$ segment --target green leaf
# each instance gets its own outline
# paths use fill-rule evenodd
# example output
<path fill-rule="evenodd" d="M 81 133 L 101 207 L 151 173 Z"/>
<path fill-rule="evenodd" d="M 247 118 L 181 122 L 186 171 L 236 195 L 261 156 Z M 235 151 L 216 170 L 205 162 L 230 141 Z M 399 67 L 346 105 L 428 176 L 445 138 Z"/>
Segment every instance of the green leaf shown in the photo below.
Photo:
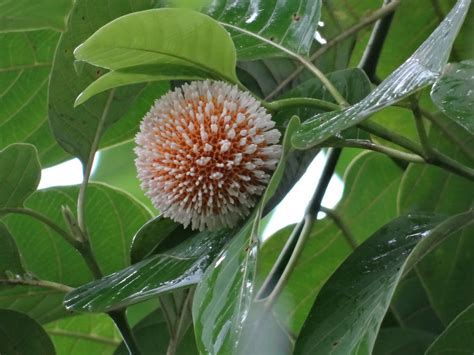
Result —
<path fill-rule="evenodd" d="M 336 211 L 352 233 L 357 242 L 361 242 L 365 240 L 379 228 L 396 217 L 396 198 L 402 172 L 388 157 L 374 153 L 363 153 L 353 161 L 345 176 L 345 190 L 341 201 Z M 275 306 L 274 313 L 278 322 L 288 328 L 289 332 L 293 334 L 298 334 L 305 320 L 318 293 L 325 282 L 350 253 L 350 245 L 338 227 L 327 219 L 315 222 L 304 249 L 289 280 Z M 293 227 L 287 227 L 274 235 L 264 242 L 260 251 L 257 275 L 257 283 L 261 283 L 268 274 L 281 251 Z M 371 221 L 370 225 L 362 221 Z"/>
<path fill-rule="evenodd" d="M 152 313 L 141 321 L 133 328 L 133 332 L 136 338 L 140 348 L 143 354 L 148 354 L 163 355 L 167 354 L 167 349 L 169 341 L 169 332 L 160 311 Z M 175 355 L 196 355 L 200 353 L 197 350 L 194 338 L 194 333 L 191 326 L 179 343 Z M 114 353 L 114 355 L 128 355 L 129 353 L 123 341 Z"/>
<path fill-rule="evenodd" d="M 236 59 L 235 49 L 227 32 L 216 22 L 207 16 L 193 11 L 182 9 L 154 9 L 124 16 L 104 26 L 90 37 L 73 52 L 77 60 L 112 70 L 78 97 L 76 105 L 81 104 L 90 97 L 101 91 L 114 87 L 155 80 L 214 78 L 225 80 L 234 83 L 238 82 L 235 71 Z"/>
<path fill-rule="evenodd" d="M 314 40 L 314 36 L 320 16 L 321 1 L 299 0 L 268 3 L 251 0 L 240 1 L 232 3 L 222 0 L 216 0 L 200 10 L 223 24 L 231 35 L 237 50 L 237 55 L 240 60 L 254 59 L 277 55 L 285 55 L 282 51 L 267 43 L 262 42 L 261 38 L 265 39 L 299 54 L 307 55 Z M 164 3 L 172 6 L 181 0 L 166 1 Z"/>
<path fill-rule="evenodd" d="M 157 254 L 131 266 L 101 279 L 79 287 L 67 295 L 64 302 L 68 309 L 85 312 L 105 312 L 133 304 L 154 297 L 158 294 L 189 286 L 199 282 L 204 271 L 214 258 L 221 250 L 224 244 L 233 236 L 233 232 L 228 230 L 217 232 L 201 232 L 193 238 L 189 239 L 163 254 Z"/>
<path fill-rule="evenodd" d="M 474 340 L 473 336 L 474 332 L 474 304 L 472 304 L 464 310 L 450 323 L 446 329 L 433 343 L 426 352 L 426 355 L 444 354 L 447 355 L 455 353 L 458 354 L 472 354 L 474 351 Z"/>
<path fill-rule="evenodd" d="M 423 354 L 434 339 L 434 335 L 429 333 L 414 329 L 400 328 L 386 328 L 380 330 L 380 332 L 375 343 L 373 354 L 376 355 L 396 355 L 419 354 Z"/>
<path fill-rule="evenodd" d="M 2 214 L 1 209 L 12 207 L 21 207 L 26 199 L 35 191 L 39 183 L 41 172 L 41 167 L 38 158 L 37 150 L 34 146 L 27 144 L 14 144 L 9 146 L 0 152 L 0 215 Z"/>
<path fill-rule="evenodd" d="M 330 137 L 343 130 L 356 125 L 375 112 L 396 102 L 426 86 L 433 83 L 439 76 L 448 59 L 452 45 L 469 7 L 470 0 L 459 0 L 454 8 L 441 24 L 407 61 L 382 82 L 371 94 L 357 104 L 343 110 L 317 115 L 305 122 L 293 138 L 293 145 L 299 149 L 305 149 L 321 143 Z"/>
<path fill-rule="evenodd" d="M 130 87 L 116 89 L 112 94 L 104 93 L 96 96 L 86 104 L 76 108 L 72 107 L 76 98 L 84 88 L 106 72 L 105 70 L 87 65 L 80 66 L 80 75 L 76 72 L 73 53 L 74 49 L 98 29 L 110 21 L 116 18 L 131 12 L 144 10 L 152 7 L 152 2 L 148 0 L 112 0 L 92 3 L 86 0 L 77 0 L 68 21 L 68 30 L 62 34 L 57 48 L 49 85 L 49 101 L 48 106 L 50 124 L 57 142 L 68 152 L 78 157 L 84 162 L 88 161 L 93 143 L 99 140 L 101 148 L 117 144 L 131 139 L 136 133 L 140 119 L 145 115 L 154 100 L 166 91 L 168 87 L 166 84 L 156 83 L 145 85 L 134 85 Z"/>
<path fill-rule="evenodd" d="M 316 350 L 321 353 L 344 354 L 370 354 L 381 323 L 403 270 L 406 259 L 419 241 L 424 237 L 425 233 L 433 228 L 438 218 L 419 215 L 410 215 L 397 218 L 379 230 L 351 254 L 332 276 L 322 289 L 303 327 L 295 347 L 295 354 L 313 354 Z"/>
<path fill-rule="evenodd" d="M 427 292 L 431 303 L 442 322 L 446 325 L 463 309 L 469 305 L 472 301 L 470 284 L 474 283 L 474 275 L 466 270 L 472 269 L 472 258 L 471 251 L 474 247 L 474 239 L 471 238 L 474 228 L 470 226 L 459 232 L 443 242 L 417 265 L 416 269 Z M 410 164 L 404 175 L 400 188 L 398 200 L 400 213 L 409 213 L 419 211 L 433 212 L 448 215 L 453 215 L 464 212 L 474 206 L 474 183 L 466 179 L 432 166 Z M 430 143 L 437 149 L 464 163 L 468 163 L 469 159 L 462 154 L 459 148 L 455 147 L 437 130 L 432 127 L 429 137 Z M 433 189 L 433 185 L 440 188 Z"/>
<path fill-rule="evenodd" d="M 245 320 L 245 315 L 253 296 L 253 278 L 256 260 L 256 245 L 252 243 L 252 222 L 248 223 L 238 232 L 229 245 L 207 269 L 201 281 L 197 286 L 193 302 L 193 320 L 198 348 L 201 353 L 231 353 L 238 344 L 239 337 Z"/>
<path fill-rule="evenodd" d="M 66 159 L 68 155 L 63 150 L 56 142 L 50 130 L 47 118 L 47 100 L 48 80 L 55 50 L 59 37 L 58 33 L 48 30 L 40 30 L 38 31 L 0 33 L 0 46 L 2 50 L 0 56 L 0 93 L 2 104 L 0 108 L 0 122 L 2 133 L 0 137 L 0 149 L 14 143 L 23 142 L 35 145 L 38 150 L 40 159 L 43 166 L 49 166 Z"/>
<path fill-rule="evenodd" d="M 8 277 L 7 272 L 16 275 L 22 275 L 25 271 L 22 264 L 21 257 L 14 239 L 4 224 L 0 222 L 0 289 L 2 289 L 1 282 L 2 284 L 2 279 L 6 279 Z"/>
<path fill-rule="evenodd" d="M 46 324 L 44 328 L 51 338 L 58 354 L 78 355 L 89 354 L 113 354 L 115 350 L 122 340 L 112 320 L 107 315 L 103 314 L 93 315 L 81 315 L 59 320 Z"/>
<path fill-rule="evenodd" d="M 180 224 L 168 218 L 159 215 L 142 226 L 133 239 L 130 252 L 132 265 L 133 264 L 146 258 L 151 255 L 156 254 L 156 248 L 178 228 Z"/>
<path fill-rule="evenodd" d="M 391 302 L 390 310 L 395 317 L 398 324 L 403 328 L 408 328 L 421 330 L 433 334 L 439 334 L 444 328 L 444 326 L 431 305 L 429 301 L 427 293 L 423 286 L 419 277 L 415 270 L 413 270 L 402 278 L 398 285 Z"/>
<path fill-rule="evenodd" d="M 98 184 L 89 184 L 86 206 L 86 219 L 94 253 L 103 272 L 111 273 L 129 266 L 129 246 L 133 235 L 151 216 L 143 206 L 124 193 L 107 186 Z M 65 284 L 71 286 L 78 286 L 92 280 L 92 276 L 80 255 L 60 236 L 43 224 L 24 215 L 7 215 L 3 220 L 14 237 L 23 258 L 25 269 L 41 279 Z M 15 309 L 23 312 L 43 323 L 63 317 L 67 314 L 62 304 L 64 293 L 54 290 L 35 287 L 16 286 L 0 291 L 0 307 Z M 46 189 L 35 192 L 25 203 L 26 207 L 33 209 L 48 217 L 66 231 L 67 227 L 61 214 L 61 206 L 68 206 L 72 208 L 76 204 L 79 186 Z"/>
<path fill-rule="evenodd" d="M 49 28 L 61 31 L 64 31 L 66 27 L 66 21 L 74 0 L 38 0 L 33 3 L 27 0 L 18 0 L 14 1 L 8 0 L 2 0 L 0 3 L 0 32 L 5 31 L 13 31 L 34 30 L 44 28 Z"/>
<path fill-rule="evenodd" d="M 449 117 L 468 130 L 472 134 L 474 134 L 474 61 L 463 61 L 465 62 L 449 64 L 441 77 L 432 88 L 431 96 L 435 104 Z"/>
<path fill-rule="evenodd" d="M 0 309 L 0 353 L 7 355 L 12 354 L 26 355 L 31 354 L 53 355 L 56 353 L 53 344 L 46 333 L 40 325 L 26 315 L 12 310 Z"/>

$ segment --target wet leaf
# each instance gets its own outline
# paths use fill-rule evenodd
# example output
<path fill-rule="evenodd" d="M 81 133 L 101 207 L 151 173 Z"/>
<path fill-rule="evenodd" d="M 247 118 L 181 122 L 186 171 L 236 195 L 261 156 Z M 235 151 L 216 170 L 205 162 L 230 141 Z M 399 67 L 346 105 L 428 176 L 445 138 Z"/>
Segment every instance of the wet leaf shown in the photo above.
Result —
<path fill-rule="evenodd" d="M 295 347 L 295 354 L 314 354 L 316 350 L 321 353 L 344 354 L 370 354 L 372 350 L 379 328 L 392 297 L 395 288 L 400 279 L 407 258 L 420 240 L 424 237 L 426 232 L 434 228 L 440 219 L 436 217 L 419 215 L 410 215 L 397 218 L 380 229 L 370 238 L 352 253 L 331 277 L 321 290 L 303 327 Z"/>
<path fill-rule="evenodd" d="M 343 110 L 317 115 L 306 121 L 294 136 L 292 141 L 294 146 L 299 149 L 306 149 L 321 143 L 332 136 L 359 123 L 372 114 L 396 102 L 426 86 L 432 84 L 440 75 L 442 70 L 448 59 L 452 44 L 461 26 L 470 4 L 470 0 L 459 0 L 451 12 L 430 36 L 407 61 L 389 76 L 368 96 L 357 104 Z"/>
<path fill-rule="evenodd" d="M 435 104 L 449 117 L 465 128 L 472 134 L 474 134 L 474 61 L 463 61 L 465 62 L 449 64 L 441 77 L 432 88 L 431 96 Z"/>
<path fill-rule="evenodd" d="M 472 302 L 472 289 L 470 285 L 474 283 L 474 275 L 466 270 L 472 269 L 472 251 L 474 247 L 474 241 L 472 237 L 474 226 L 471 225 L 445 240 L 439 245 L 416 266 L 416 270 L 429 297 L 431 304 L 445 326 L 463 309 Z M 403 177 L 399 192 L 398 207 L 400 213 L 409 213 L 419 211 L 432 212 L 452 216 L 466 211 L 474 207 L 474 183 L 466 179 L 436 167 L 425 165 L 410 164 Z M 430 143 L 437 149 L 468 166 L 470 160 L 462 153 L 461 149 L 449 142 L 443 133 L 432 127 L 429 137 Z M 433 190 L 433 186 L 440 187 Z"/>
<path fill-rule="evenodd" d="M 41 173 L 41 169 L 36 148 L 29 144 L 14 144 L 9 146 L 0 152 L 0 215 L 2 215 L 1 208 L 17 207 L 21 207 L 26 199 L 35 191 L 39 183 Z"/>
<path fill-rule="evenodd" d="M 0 353 L 8 355 L 11 354 L 36 354 L 53 355 L 56 353 L 53 344 L 47 334 L 41 326 L 32 319 L 26 315 L 12 310 L 0 309 Z"/>
<path fill-rule="evenodd" d="M 269 3 L 252 0 L 245 0 L 231 3 L 223 0 L 205 1 L 200 10 L 223 24 L 231 35 L 234 42 L 239 60 L 257 59 L 274 55 L 285 55 L 282 51 L 269 44 L 262 42 L 259 37 L 266 39 L 302 55 L 307 55 L 314 40 L 314 36 L 320 16 L 321 0 L 300 0 L 282 1 Z M 164 4 L 171 6 L 179 5 L 183 0 L 164 0 Z"/>
<path fill-rule="evenodd" d="M 452 354 L 452 353 L 469 355 L 473 353 L 474 349 L 474 339 L 472 335 L 474 334 L 474 304 L 472 304 L 461 312 L 448 326 L 445 330 L 431 345 L 426 352 L 426 355 L 446 354 Z"/>
<path fill-rule="evenodd" d="M 229 239 L 233 236 L 234 231 L 224 230 L 219 232 L 203 232 L 171 249 L 162 254 L 155 255 L 124 269 L 98 280 L 84 285 L 76 289 L 67 295 L 64 302 L 68 309 L 83 312 L 105 312 L 133 304 L 154 297 L 158 294 L 193 285 L 200 281 L 204 272 Z"/>

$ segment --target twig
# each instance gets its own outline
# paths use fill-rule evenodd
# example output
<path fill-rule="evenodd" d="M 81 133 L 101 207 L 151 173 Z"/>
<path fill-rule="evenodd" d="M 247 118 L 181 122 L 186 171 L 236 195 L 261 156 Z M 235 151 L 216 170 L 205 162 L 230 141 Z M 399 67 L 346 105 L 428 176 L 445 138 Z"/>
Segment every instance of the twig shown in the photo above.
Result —
<path fill-rule="evenodd" d="M 370 15 L 364 18 L 358 23 L 327 42 L 328 43 L 319 49 L 310 56 L 310 61 L 314 61 L 328 51 L 332 47 L 353 35 L 362 29 L 372 24 L 378 20 L 392 13 L 400 3 L 400 0 L 395 0 L 389 4 L 375 11 Z M 268 100 L 274 97 L 294 79 L 306 68 L 304 66 L 300 66 L 275 88 L 265 99 Z"/>
<path fill-rule="evenodd" d="M 380 55 L 391 24 L 394 16 L 394 12 L 390 12 L 385 16 L 377 21 L 372 32 L 358 67 L 365 71 L 367 75 L 372 82 L 376 81 L 376 70 Z M 388 6 L 395 1 L 389 0 L 384 0 L 384 6 Z"/>
<path fill-rule="evenodd" d="M 346 241 L 352 249 L 353 250 L 355 250 L 358 246 L 358 244 L 355 238 L 350 229 L 343 220 L 339 214 L 339 213 L 334 210 L 321 206 L 321 212 L 323 212 L 327 214 L 329 218 L 331 218 L 341 231 Z"/>
<path fill-rule="evenodd" d="M 13 278 L 12 278 L 6 279 L 0 279 L 0 284 L 19 285 L 40 287 L 50 289 L 64 293 L 69 293 L 74 289 L 66 285 L 50 281 L 38 279 Z"/>
<path fill-rule="evenodd" d="M 131 355 L 140 355 L 141 353 L 140 349 L 139 349 L 135 338 L 126 318 L 125 311 L 123 310 L 116 311 L 112 311 L 107 314 L 111 317 L 119 331 L 130 354 Z"/>
<path fill-rule="evenodd" d="M 239 27 L 226 23 L 220 22 L 220 24 L 224 26 L 258 39 L 263 42 L 277 48 L 283 52 L 287 54 L 298 61 L 318 78 L 323 84 L 331 94 L 339 105 L 344 107 L 349 105 L 337 89 L 328 79 L 311 61 L 279 44 L 257 34 Z"/>
<path fill-rule="evenodd" d="M 339 105 L 323 100 L 312 98 L 290 98 L 286 99 L 283 99 L 264 104 L 266 108 L 272 111 L 279 111 L 287 108 L 294 107 L 303 107 L 308 106 L 317 108 L 321 109 L 325 111 L 331 111 L 340 109 Z"/>

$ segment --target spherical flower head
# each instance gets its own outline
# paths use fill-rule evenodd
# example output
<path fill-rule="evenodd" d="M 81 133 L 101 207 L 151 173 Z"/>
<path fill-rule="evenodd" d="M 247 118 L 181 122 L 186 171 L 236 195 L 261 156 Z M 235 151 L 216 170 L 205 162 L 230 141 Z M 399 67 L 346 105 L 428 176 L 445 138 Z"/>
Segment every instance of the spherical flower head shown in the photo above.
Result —
<path fill-rule="evenodd" d="M 266 186 L 281 154 L 281 147 L 278 143 L 281 136 L 270 116 L 257 100 L 248 93 L 226 83 L 218 81 L 195 81 L 169 92 L 156 101 L 141 123 L 139 132 L 136 137 L 136 165 L 141 186 L 156 208 L 175 221 L 197 230 L 215 230 L 225 227 L 233 227 L 244 217 L 248 215 Z"/>

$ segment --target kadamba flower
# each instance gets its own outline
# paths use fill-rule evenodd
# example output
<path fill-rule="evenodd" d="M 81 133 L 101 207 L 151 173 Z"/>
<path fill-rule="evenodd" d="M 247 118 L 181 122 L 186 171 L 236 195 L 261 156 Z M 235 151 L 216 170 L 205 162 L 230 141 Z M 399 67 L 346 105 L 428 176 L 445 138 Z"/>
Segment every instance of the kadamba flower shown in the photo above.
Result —
<path fill-rule="evenodd" d="M 140 126 L 140 131 L 136 137 L 136 164 L 141 186 L 156 208 L 175 221 L 199 230 L 214 230 L 224 227 L 234 227 L 241 218 L 247 216 L 264 190 L 277 163 L 281 153 L 280 134 L 270 116 L 257 100 L 248 93 L 241 91 L 237 87 L 218 81 L 200 81 L 184 85 L 158 99 L 144 118 Z"/>

